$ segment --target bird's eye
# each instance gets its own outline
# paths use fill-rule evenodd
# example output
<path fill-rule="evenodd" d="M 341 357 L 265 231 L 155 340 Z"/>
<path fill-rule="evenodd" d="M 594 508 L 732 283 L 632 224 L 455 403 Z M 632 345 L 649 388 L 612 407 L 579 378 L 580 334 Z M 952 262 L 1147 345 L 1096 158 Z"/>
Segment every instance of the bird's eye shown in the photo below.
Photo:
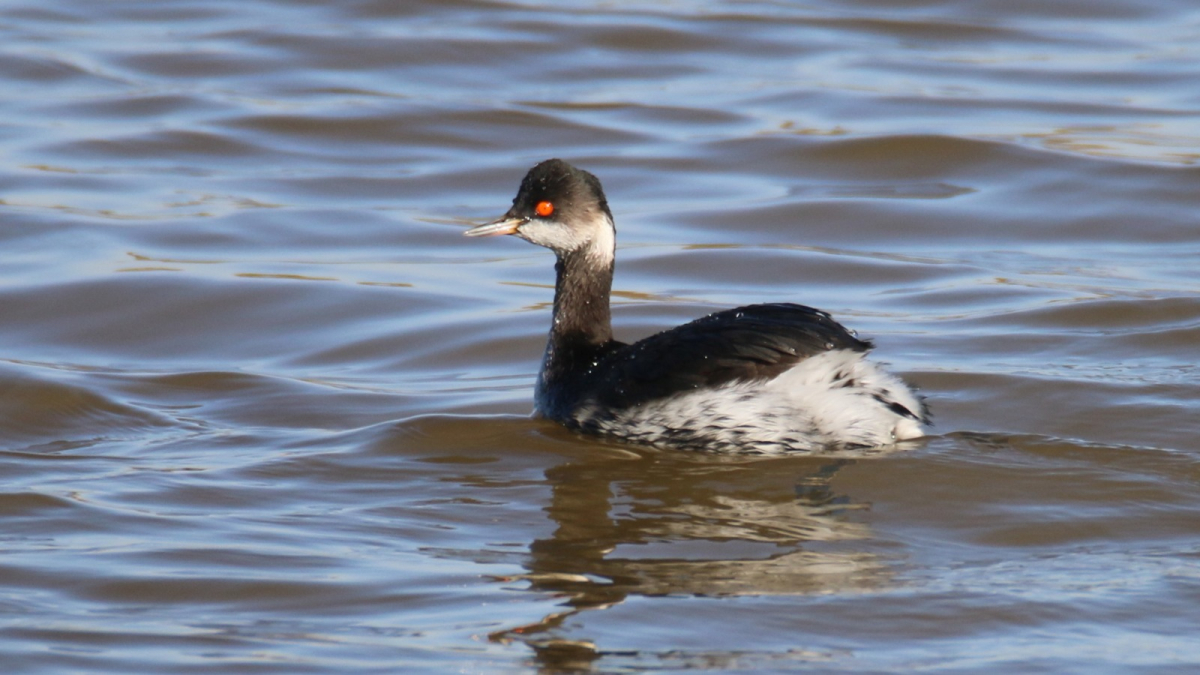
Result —
<path fill-rule="evenodd" d="M 536 214 L 542 217 L 549 217 L 554 213 L 555 207 L 550 201 L 541 201 L 536 204 L 535 209 Z"/>

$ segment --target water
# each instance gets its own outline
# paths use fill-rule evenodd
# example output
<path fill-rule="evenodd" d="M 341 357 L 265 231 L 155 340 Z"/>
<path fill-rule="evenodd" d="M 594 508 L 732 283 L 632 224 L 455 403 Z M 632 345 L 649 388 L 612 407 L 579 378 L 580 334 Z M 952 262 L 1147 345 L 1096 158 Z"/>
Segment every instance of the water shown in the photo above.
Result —
<path fill-rule="evenodd" d="M 5 672 L 577 672 L 708 671 L 1193 672 L 1200 664 L 1200 266 L 1200 14 L 1190 2 L 690 2 L 284 2 L 12 0 L 0 8 L 0 651 Z M 822 307 L 878 344 L 877 356 L 923 389 L 936 413 L 936 435 L 912 448 L 853 456 L 738 458 L 643 450 L 589 441 L 527 417 L 552 294 L 551 254 L 516 240 L 464 240 L 466 226 L 503 213 L 527 167 L 555 155 L 603 179 L 620 229 L 614 312 L 618 337 L 629 340 L 732 304 L 790 300 Z"/>

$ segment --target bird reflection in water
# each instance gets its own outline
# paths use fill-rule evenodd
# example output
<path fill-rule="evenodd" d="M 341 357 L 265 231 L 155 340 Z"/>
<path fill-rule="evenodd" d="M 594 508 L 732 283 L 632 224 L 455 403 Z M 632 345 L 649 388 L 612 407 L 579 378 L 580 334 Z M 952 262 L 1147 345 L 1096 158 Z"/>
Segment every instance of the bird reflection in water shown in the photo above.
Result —
<path fill-rule="evenodd" d="M 527 581 L 530 590 L 562 596 L 564 609 L 533 623 L 494 632 L 488 637 L 497 642 L 521 641 L 531 646 L 543 667 L 581 669 L 607 654 L 589 640 L 569 637 L 565 622 L 585 611 L 609 608 L 632 596 L 771 596 L 877 590 L 890 584 L 891 564 L 862 545 L 871 532 L 856 514 L 867 506 L 835 492 L 830 483 L 837 473 L 866 456 L 894 452 L 896 448 L 830 456 L 778 457 L 723 456 L 611 447 L 545 471 L 553 492 L 547 512 L 557 527 L 552 536 L 532 542 L 525 574 L 499 578 L 499 582 Z M 704 654 L 708 666 L 721 655 Z"/>

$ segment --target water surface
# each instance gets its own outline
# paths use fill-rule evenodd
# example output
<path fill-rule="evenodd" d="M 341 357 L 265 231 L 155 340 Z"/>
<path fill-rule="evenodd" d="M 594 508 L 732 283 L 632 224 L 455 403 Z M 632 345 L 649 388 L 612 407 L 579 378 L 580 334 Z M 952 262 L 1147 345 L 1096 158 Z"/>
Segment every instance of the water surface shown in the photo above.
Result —
<path fill-rule="evenodd" d="M 1200 12 L 1190 2 L 732 2 L 282 2 L 13 0 L 0 9 L 0 656 L 9 672 L 574 672 L 711 671 L 1191 672 L 1200 666 L 1200 266 Z M 824 308 L 878 344 L 876 356 L 922 389 L 935 411 L 935 436 L 912 447 L 862 454 L 759 458 L 653 451 L 595 442 L 527 417 L 552 296 L 552 255 L 517 240 L 463 240 L 464 228 L 503 213 L 527 167 L 557 155 L 602 178 L 619 227 L 614 313 L 618 339 L 630 340 L 736 303 L 796 301 Z"/>

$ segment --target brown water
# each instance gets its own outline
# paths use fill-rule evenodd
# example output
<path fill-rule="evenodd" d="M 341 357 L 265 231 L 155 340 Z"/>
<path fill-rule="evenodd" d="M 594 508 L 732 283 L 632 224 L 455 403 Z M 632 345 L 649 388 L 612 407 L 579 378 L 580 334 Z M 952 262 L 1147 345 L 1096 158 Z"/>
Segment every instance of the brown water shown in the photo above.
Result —
<path fill-rule="evenodd" d="M 11 0 L 0 7 L 0 653 L 4 672 L 576 672 L 705 671 L 1194 672 L 1200 665 L 1200 12 L 1191 0 L 755 2 L 489 2 L 482 0 L 298 2 Z M 552 292 L 551 254 L 515 240 L 464 240 L 467 224 L 502 214 L 529 165 L 559 155 L 602 177 L 619 225 L 616 332 L 627 341 L 735 303 L 795 301 L 822 307 L 879 344 L 877 355 L 922 388 L 935 410 L 937 435 L 911 448 L 869 456 L 725 458 L 601 445 L 527 418 Z"/>

